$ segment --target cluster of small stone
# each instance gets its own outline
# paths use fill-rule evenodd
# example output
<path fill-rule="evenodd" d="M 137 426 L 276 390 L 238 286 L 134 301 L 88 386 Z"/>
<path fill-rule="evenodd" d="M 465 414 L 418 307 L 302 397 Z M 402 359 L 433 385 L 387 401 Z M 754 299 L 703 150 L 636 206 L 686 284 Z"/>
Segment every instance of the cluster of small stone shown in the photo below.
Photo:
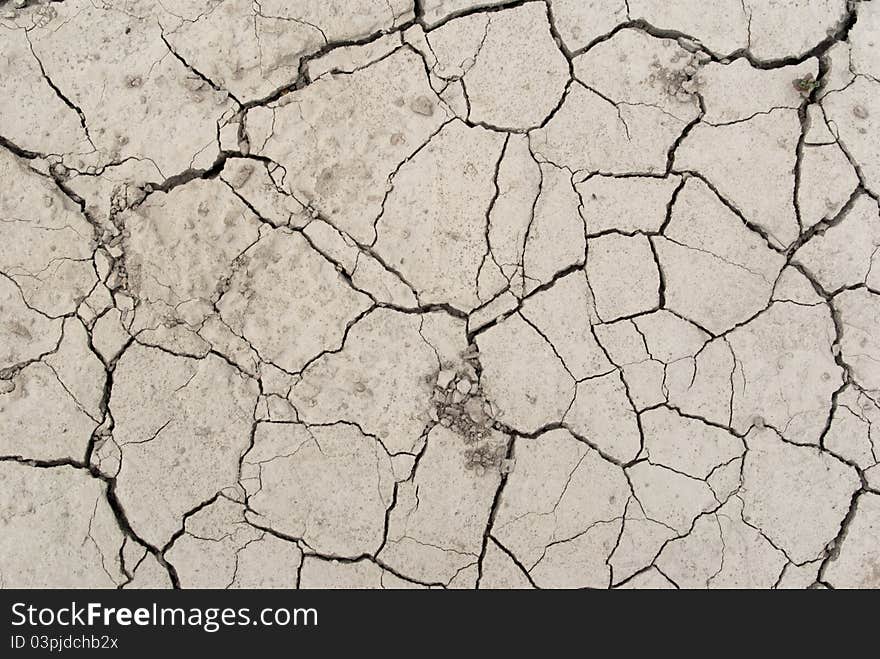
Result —
<path fill-rule="evenodd" d="M 483 396 L 477 380 L 469 372 L 439 371 L 433 397 L 432 420 L 456 432 L 469 444 L 485 439 L 491 430 L 493 413 L 492 405 Z"/>
<path fill-rule="evenodd" d="M 479 446 L 467 449 L 464 454 L 467 468 L 474 471 L 479 475 L 485 474 L 487 470 L 494 467 L 498 467 L 502 473 L 510 472 L 513 461 L 506 459 L 506 447 L 504 444 L 487 442 Z"/>
<path fill-rule="evenodd" d="M 465 354 L 464 367 L 460 370 L 442 370 L 438 372 L 433 395 L 433 404 L 430 412 L 432 420 L 452 430 L 462 437 L 468 447 L 464 454 L 466 466 L 481 475 L 490 468 L 497 467 L 503 471 L 509 471 L 510 467 L 506 458 L 506 445 L 489 439 L 492 431 L 496 426 L 495 418 L 496 410 L 483 394 L 475 364 L 477 360 L 476 352 Z"/>
<path fill-rule="evenodd" d="M 698 75 L 701 67 L 710 61 L 710 57 L 699 48 L 698 44 L 685 40 L 679 40 L 679 44 L 690 54 L 683 52 L 672 57 L 672 61 L 682 68 L 674 69 L 666 68 L 656 59 L 650 64 L 653 70 L 648 79 L 651 85 L 660 85 L 668 96 L 684 103 L 691 102 L 694 94 L 698 93 L 702 83 Z M 679 64 L 678 60 L 683 58 L 687 59 L 683 64 Z"/>
<path fill-rule="evenodd" d="M 112 261 L 111 271 L 106 281 L 107 286 L 112 290 L 127 290 L 129 282 L 129 277 L 125 262 L 123 249 L 124 225 L 121 213 L 144 198 L 144 193 L 138 189 L 124 184 L 115 187 L 111 192 L 109 220 L 100 239 Z"/>

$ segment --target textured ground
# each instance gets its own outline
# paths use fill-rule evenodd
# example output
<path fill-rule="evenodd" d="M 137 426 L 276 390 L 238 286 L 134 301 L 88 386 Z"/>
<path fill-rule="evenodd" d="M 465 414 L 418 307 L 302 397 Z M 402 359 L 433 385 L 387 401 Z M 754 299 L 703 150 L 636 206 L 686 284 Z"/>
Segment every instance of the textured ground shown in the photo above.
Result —
<path fill-rule="evenodd" d="M 5 0 L 0 13 L 0 586 L 146 587 L 879 587 L 880 566 L 880 2 L 826 0 L 559 0 L 516 2 L 457 0 Z"/>

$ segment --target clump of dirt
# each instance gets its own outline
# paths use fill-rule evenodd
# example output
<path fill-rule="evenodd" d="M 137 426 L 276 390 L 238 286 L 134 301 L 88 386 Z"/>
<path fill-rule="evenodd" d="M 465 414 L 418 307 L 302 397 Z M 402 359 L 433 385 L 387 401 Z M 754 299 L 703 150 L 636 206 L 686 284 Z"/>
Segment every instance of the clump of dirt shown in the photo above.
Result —
<path fill-rule="evenodd" d="M 686 59 L 682 64 L 677 64 L 677 68 L 665 67 L 656 58 L 651 65 L 653 70 L 648 79 L 651 85 L 661 87 L 666 95 L 682 103 L 691 103 L 702 86 L 702 82 L 699 77 L 700 68 L 708 61 L 702 52 L 690 53 L 682 53 Z"/>
<path fill-rule="evenodd" d="M 507 448 L 505 443 L 485 443 L 481 445 L 473 448 L 465 450 L 466 469 L 473 470 L 479 475 L 482 475 L 492 468 L 496 468 L 502 473 L 510 472 L 513 461 L 506 459 Z"/>
<path fill-rule="evenodd" d="M 434 388 L 432 414 L 433 420 L 457 433 L 469 444 L 485 439 L 490 433 L 494 424 L 494 410 L 491 403 L 485 398 L 476 379 L 471 375 L 465 372 L 440 371 Z"/>
<path fill-rule="evenodd" d="M 479 363 L 476 353 L 464 355 L 464 366 L 459 370 L 442 370 L 437 373 L 431 408 L 431 420 L 451 430 L 461 437 L 466 447 L 464 453 L 465 467 L 480 476 L 491 470 L 498 470 L 503 474 L 513 470 L 513 461 L 507 458 L 508 441 L 504 435 L 498 432 L 501 428 L 495 418 L 497 411 L 494 405 L 486 397 L 481 386 L 477 367 Z"/>
<path fill-rule="evenodd" d="M 507 459 L 507 443 L 496 431 L 500 429 L 495 417 L 497 411 L 493 404 L 486 398 L 480 385 L 477 370 L 467 359 L 462 370 L 442 370 L 437 373 L 430 414 L 433 421 L 453 431 L 462 438 L 467 448 L 464 453 L 466 467 L 481 476 L 491 469 L 497 469 L 503 473 L 511 471 L 512 461 Z"/>

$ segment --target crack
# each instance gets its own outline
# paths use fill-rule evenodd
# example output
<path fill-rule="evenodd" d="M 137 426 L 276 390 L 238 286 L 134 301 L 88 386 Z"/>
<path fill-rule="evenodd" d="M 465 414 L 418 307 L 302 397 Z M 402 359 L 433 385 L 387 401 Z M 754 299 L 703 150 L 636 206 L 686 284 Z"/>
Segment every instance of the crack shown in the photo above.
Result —
<path fill-rule="evenodd" d="M 229 96 L 240 108 L 243 104 L 231 92 L 225 89 L 215 82 L 209 77 L 201 72 L 192 65 L 181 55 L 177 51 L 168 40 L 163 27 L 159 24 L 161 33 L 160 37 L 163 42 L 172 56 L 177 60 L 198 79 L 207 84 L 215 91 Z"/>
<path fill-rule="evenodd" d="M 735 122 L 712 124 L 703 121 L 706 112 L 703 98 L 698 94 L 699 115 L 686 123 L 666 153 L 665 173 L 626 172 L 613 174 L 614 178 L 650 176 L 658 178 L 682 175 L 666 206 L 659 232 L 638 230 L 628 232 L 616 229 L 589 234 L 582 212 L 584 199 L 580 198 L 578 212 L 584 225 L 585 252 L 583 261 L 560 268 L 547 281 L 538 281 L 524 268 L 530 245 L 537 207 L 545 191 L 543 166 L 540 166 L 536 197 L 526 203 L 531 203 L 529 219 L 516 264 L 499 264 L 492 243 L 495 230 L 503 230 L 506 218 L 498 216 L 496 204 L 503 193 L 499 182 L 500 169 L 508 152 L 511 134 L 531 132 L 526 130 L 507 129 L 470 120 L 470 99 L 463 79 L 467 71 L 460 78 L 468 111 L 466 118 L 458 120 L 471 127 L 480 126 L 504 135 L 503 145 L 495 162 L 492 194 L 486 212 L 482 238 L 485 242 L 473 284 L 481 303 L 480 310 L 509 293 L 515 299 L 512 309 L 508 309 L 478 328 L 462 330 L 469 346 L 475 346 L 475 340 L 483 332 L 517 313 L 544 341 L 576 384 L 578 381 L 571 372 L 556 347 L 542 329 L 544 319 L 529 319 L 521 312 L 527 299 L 555 286 L 564 276 L 584 270 L 587 257 L 588 239 L 610 234 L 637 236 L 638 234 L 648 239 L 661 284 L 659 284 L 659 303 L 657 309 L 664 309 L 666 305 L 666 277 L 655 244 L 659 236 L 664 236 L 680 192 L 691 175 L 703 181 L 726 208 L 732 211 L 749 231 L 757 235 L 769 249 L 785 257 L 785 264 L 802 274 L 828 309 L 835 331 L 830 340 L 835 363 L 842 370 L 842 384 L 831 395 L 828 411 L 816 450 L 856 470 L 862 483 L 852 496 L 835 538 L 830 543 L 827 553 L 822 557 L 816 576 L 816 585 L 833 586 L 825 576 L 828 568 L 839 556 L 861 496 L 866 492 L 874 492 L 867 484 L 865 470 L 847 456 L 851 453 L 831 450 L 825 444 L 836 414 L 840 409 L 850 410 L 855 415 L 862 418 L 842 402 L 848 387 L 859 387 L 851 367 L 844 360 L 840 348 L 844 329 L 840 313 L 835 309 L 834 297 L 843 291 L 865 289 L 878 294 L 879 292 L 867 286 L 867 275 L 870 275 L 873 258 L 865 279 L 859 283 L 848 283 L 833 291 L 826 290 L 818 283 L 818 279 L 796 258 L 796 251 L 814 237 L 841 223 L 863 194 L 878 202 L 878 197 L 868 186 L 864 169 L 842 142 L 837 127 L 827 119 L 820 98 L 835 92 L 827 90 L 830 81 L 831 63 L 828 53 L 833 45 L 848 41 L 850 31 L 857 21 L 856 3 L 848 3 L 842 22 L 824 39 L 803 52 L 775 59 L 759 59 L 752 54 L 751 14 L 744 0 L 741 7 L 748 22 L 748 46 L 726 54 L 705 51 L 710 62 L 730 62 L 744 58 L 753 69 L 769 70 L 802 63 L 815 56 L 819 61 L 819 74 L 815 85 L 797 108 L 801 131 L 795 149 L 794 187 L 791 193 L 800 236 L 786 248 L 779 246 L 768 231 L 746 219 L 746 216 L 698 171 L 675 171 L 675 153 L 696 124 L 729 125 L 783 108 L 771 108 Z M 374 248 L 379 239 L 379 227 L 385 210 L 385 203 L 394 189 L 395 177 L 403 167 L 423 149 L 426 148 L 437 134 L 457 117 L 450 117 L 437 130 L 394 168 L 387 180 L 385 190 L 376 191 L 383 196 L 381 210 L 373 220 L 373 238 L 370 244 L 360 243 L 315 209 L 303 204 L 295 196 L 281 189 L 288 169 L 260 155 L 250 155 L 247 151 L 251 146 L 246 141 L 245 122 L 249 108 L 264 107 L 305 88 L 313 82 L 308 75 L 308 64 L 337 49 L 355 46 L 366 46 L 389 34 L 400 34 L 401 45 L 379 58 L 352 69 L 361 70 L 403 49 L 417 53 L 425 68 L 425 77 L 438 77 L 429 66 L 426 53 L 403 41 L 404 32 L 412 28 L 424 31 L 425 35 L 459 18 L 473 15 L 486 15 L 484 35 L 471 64 L 472 67 L 480 55 L 492 22 L 492 14 L 513 9 L 534 0 L 518 0 L 489 6 L 478 5 L 452 12 L 429 25 L 423 1 L 417 0 L 412 4 L 413 18 L 399 23 L 400 18 L 390 3 L 386 3 L 392 25 L 355 40 L 329 40 L 323 28 L 300 18 L 272 17 L 308 26 L 321 33 L 323 45 L 299 58 L 296 78 L 273 91 L 264 98 L 241 101 L 194 67 L 177 52 L 164 32 L 161 37 L 170 54 L 180 62 L 191 75 L 208 85 L 216 92 L 227 94 L 238 106 L 236 116 L 232 119 L 238 123 L 239 150 L 220 150 L 213 163 L 204 168 L 195 168 L 196 156 L 190 161 L 190 167 L 168 177 L 156 166 L 161 181 L 142 184 L 142 196 L 125 208 L 136 209 L 146 198 L 162 191 L 166 194 L 195 180 L 214 180 L 222 174 L 229 159 L 245 158 L 264 164 L 279 192 L 299 203 L 303 210 L 313 216 L 303 227 L 292 227 L 292 216 L 286 217 L 287 227 L 258 213 L 259 202 L 240 190 L 233 183 L 221 178 L 224 184 L 261 223 L 261 233 L 267 227 L 269 231 L 289 231 L 300 234 L 313 252 L 337 271 L 339 278 L 349 288 L 367 296 L 372 304 L 347 323 L 337 348 L 335 345 L 311 357 L 296 373 L 277 368 L 295 381 L 323 357 L 345 350 L 349 331 L 364 318 L 378 309 L 391 309 L 401 313 L 420 316 L 418 333 L 437 358 L 439 368 L 442 365 L 440 343 L 433 345 L 424 334 L 424 313 L 441 312 L 456 321 L 468 320 L 473 314 L 457 308 L 449 302 L 422 303 L 418 292 L 394 267 L 384 261 Z M 84 542 L 91 541 L 102 556 L 98 567 L 121 588 L 131 583 L 144 560 L 152 556 L 167 573 L 174 588 L 181 588 L 176 568 L 165 559 L 165 552 L 186 532 L 187 519 L 226 495 L 219 493 L 183 514 L 180 527 L 166 544 L 156 548 L 138 536 L 116 494 L 117 478 L 121 465 L 115 475 L 108 475 L 99 464 L 101 461 L 101 447 L 104 442 L 113 442 L 120 449 L 125 445 L 152 441 L 157 438 L 174 420 L 168 419 L 158 427 L 155 433 L 142 440 L 117 444 L 112 435 L 115 425 L 110 407 L 116 365 L 132 344 L 146 345 L 147 338 L 128 337 L 116 356 L 106 361 L 95 346 L 95 318 L 86 323 L 89 350 L 104 366 L 104 381 L 100 393 L 98 416 L 92 411 L 86 412 L 96 423 L 82 458 L 68 457 L 44 460 L 19 455 L 0 455 L 0 461 L 17 463 L 34 469 L 80 469 L 101 482 L 105 493 L 96 501 Z M 302 579 L 302 566 L 306 556 L 321 560 L 355 563 L 363 560 L 382 569 L 382 577 L 389 575 L 422 586 L 447 588 L 475 568 L 476 576 L 473 584 L 478 589 L 485 584 L 485 561 L 489 549 L 501 551 L 524 578 L 534 588 L 536 585 L 527 567 L 494 536 L 498 511 L 504 500 L 509 479 L 517 477 L 504 470 L 494 491 L 483 530 L 478 554 L 451 548 L 450 542 L 416 540 L 404 533 L 399 538 L 389 539 L 391 518 L 399 502 L 398 489 L 404 482 L 414 485 L 415 509 L 428 504 L 419 500 L 419 487 L 415 478 L 428 445 L 428 435 L 435 425 L 429 422 L 414 446 L 419 446 L 416 453 L 404 452 L 395 455 L 413 455 L 413 466 L 407 480 L 395 481 L 390 497 L 382 497 L 384 506 L 383 537 L 375 552 L 355 556 L 338 556 L 331 553 L 317 553 L 302 538 L 294 538 L 259 523 L 247 521 L 255 529 L 261 530 L 259 535 L 235 550 L 235 565 L 229 587 L 237 585 L 239 554 L 249 545 L 271 536 L 294 544 L 303 553 L 296 575 L 297 587 Z M 504 460 L 514 461 L 515 447 L 518 439 L 535 439 L 545 432 L 564 428 L 578 441 L 595 450 L 602 459 L 625 473 L 634 505 L 642 506 L 638 500 L 626 469 L 642 462 L 660 466 L 682 476 L 708 483 L 711 477 L 723 467 L 734 467 L 737 459 L 741 461 L 739 487 L 724 502 L 735 495 L 742 502 L 739 492 L 743 486 L 744 455 L 749 448 L 744 445 L 744 454 L 715 466 L 704 480 L 680 470 L 653 463 L 645 451 L 645 434 L 641 423 L 641 414 L 652 409 L 667 408 L 688 419 L 700 420 L 710 426 L 725 430 L 741 440 L 755 427 L 754 423 L 744 432 L 733 431 L 734 410 L 739 395 L 746 383 L 743 362 L 734 351 L 727 335 L 753 321 L 774 305 L 782 303 L 770 296 L 765 307 L 721 334 L 713 334 L 678 313 L 670 311 L 676 317 L 690 322 L 709 336 L 724 342 L 734 363 L 729 375 L 726 372 L 720 375 L 730 387 L 726 423 L 683 411 L 669 402 L 668 390 L 665 389 L 668 364 L 664 364 L 664 390 L 666 402 L 640 409 L 635 404 L 629 381 L 624 377 L 622 366 L 613 363 L 608 350 L 598 338 L 595 326 L 590 322 L 590 334 L 615 369 L 600 375 L 608 375 L 616 370 L 624 388 L 629 408 L 633 411 L 640 435 L 640 453 L 626 463 L 600 451 L 595 442 L 574 432 L 565 423 L 565 418 L 544 424 L 539 429 L 526 433 L 502 423 L 495 423 L 495 429 L 506 437 Z M 808 228 L 801 214 L 798 198 L 802 183 L 804 150 L 809 144 L 807 134 L 810 131 L 810 111 L 820 112 L 839 147 L 856 173 L 859 183 L 841 209 L 833 218 L 827 218 Z M 0 147 L 28 165 L 28 169 L 54 183 L 54 188 L 71 201 L 94 230 L 93 264 L 98 281 L 101 278 L 97 263 L 98 249 L 104 249 L 103 218 L 99 216 L 105 211 L 95 209 L 90 192 L 76 192 L 75 190 L 86 190 L 88 186 L 78 187 L 78 177 L 85 177 L 96 185 L 113 180 L 118 173 L 113 169 L 129 161 L 148 161 L 149 159 L 132 156 L 99 165 L 84 172 L 62 166 L 63 155 L 33 152 L 0 135 Z M 573 59 L 612 37 L 624 29 L 638 29 L 658 39 L 698 40 L 684 32 L 654 27 L 641 19 L 633 19 L 628 2 L 626 9 L 628 19 L 575 52 L 565 47 L 558 30 L 552 2 L 544 1 L 551 34 L 569 67 L 569 76 L 558 101 L 538 127 L 547 126 L 568 98 L 573 83 L 578 83 L 615 107 L 627 140 L 630 139 L 629 128 L 620 106 L 655 106 L 643 103 L 616 102 L 574 78 Z M 404 539 L 476 559 L 458 569 L 450 580 L 416 580 L 378 558 L 389 543 L 399 542 Z M 616 542 L 605 560 L 611 585 L 620 586 L 653 569 L 678 589 L 679 586 L 655 564 L 669 542 L 689 536 L 698 520 L 706 514 L 715 519 L 721 543 L 720 566 L 707 580 L 708 587 L 725 569 L 731 549 L 726 544 L 720 513 L 717 511 L 723 505 L 719 494 L 715 494 L 717 508 L 699 513 L 684 535 L 675 530 L 675 536 L 665 541 L 649 563 L 619 583 L 616 584 L 611 559 L 620 546 L 627 517 L 598 521 L 574 537 L 578 537 L 597 524 L 610 524 L 622 519 Z M 247 447 L 237 456 L 237 475 L 241 485 L 242 470 L 248 455 L 254 448 L 257 426 L 261 423 L 299 423 L 299 413 L 294 407 L 290 415 L 297 420 L 266 421 L 260 414 L 270 415 L 268 397 L 278 395 L 274 385 L 265 390 L 263 377 L 254 377 L 237 364 L 235 354 L 226 355 L 227 349 L 211 345 L 209 340 L 205 354 L 193 358 L 204 359 L 211 354 L 223 360 L 238 372 L 257 381 L 259 395 L 255 399 L 248 430 Z M 363 259 L 374 259 L 386 274 L 388 273 L 408 289 L 416 300 L 415 304 L 388 303 L 376 291 L 366 290 L 355 283 L 359 265 L 363 266 Z M 92 523 L 98 506 L 105 498 L 123 538 L 114 560 L 118 561 L 122 578 L 118 579 L 111 574 L 110 556 L 104 556 L 99 543 L 92 537 Z M 339 259 L 311 237 L 307 229 L 314 222 L 324 222 L 352 249 L 354 264 L 349 266 L 347 257 Z M 38 64 L 45 82 L 68 108 L 77 113 L 82 129 L 95 150 L 83 110 L 76 105 L 57 87 L 43 66 L 29 39 L 30 50 Z M 502 290 L 486 294 L 490 299 L 484 303 L 480 283 L 486 267 L 496 267 L 507 281 Z M 381 446 L 387 455 L 393 457 L 385 444 L 385 437 L 365 432 L 362 418 L 335 421 L 333 423 L 303 424 L 308 431 L 314 427 L 348 424 Z M 244 336 L 237 335 L 220 316 L 217 305 L 222 295 L 211 301 L 217 318 L 255 354 L 253 372 L 259 372 L 260 367 L 273 363 L 262 356 Z M 55 349 L 26 362 L 15 364 L 3 370 L 3 379 L 13 376 L 27 365 L 59 351 L 64 332 L 63 327 Z M 722 258 L 720 255 L 666 238 L 681 246 L 708 254 L 767 281 L 765 276 L 745 266 Z M 132 569 L 124 564 L 124 550 L 133 543 L 145 552 Z M 804 447 L 798 443 L 799 437 L 788 437 L 789 425 L 780 429 L 764 424 L 779 434 L 780 440 L 794 446 Z M 5 270 L 2 275 L 14 284 L 25 306 L 45 318 L 52 317 L 28 304 L 20 286 Z M 184 356 L 188 348 L 171 344 L 152 346 L 169 354 Z M 777 576 L 774 587 L 782 583 L 787 570 L 800 567 L 789 559 Z M 632 323 L 650 359 L 652 359 L 647 338 L 635 322 Z M 27 221 L 24 215 L 1 220 L 3 225 L 10 225 L 8 230 L 15 231 L 15 221 Z M 766 536 L 763 530 L 743 520 L 780 553 L 786 554 Z M 708 341 L 693 358 L 692 386 L 697 376 L 697 357 L 711 341 Z M 579 173 L 555 163 L 539 163 L 539 165 L 555 166 L 571 173 L 571 185 Z M 255 3 L 254 30 L 258 42 L 260 38 L 256 26 L 256 16 L 263 16 L 259 2 Z M 54 367 L 52 370 L 65 391 L 81 407 Z M 133 314 L 146 299 L 137 296 L 135 291 L 132 298 Z M 635 320 L 651 311 L 642 311 L 620 320 Z M 110 260 L 112 269 L 123 263 L 124 256 Z M 259 514 L 249 508 L 250 494 L 245 494 L 246 513 Z M 229 268 L 230 279 L 239 268 L 237 261 Z M 568 481 L 554 507 L 554 515 L 561 499 L 565 495 Z M 543 549 L 572 539 L 555 539 Z M 181 301 L 174 306 L 176 312 L 184 303 L 182 294 L 174 299 Z M 111 293 L 111 309 L 118 304 L 116 293 Z M 530 143 L 528 145 L 531 161 L 538 163 Z M 479 379 L 483 371 L 479 361 L 474 365 Z M 203 18 L 217 7 L 204 11 L 196 20 Z M 39 278 L 42 271 L 23 274 Z M 665 522 L 646 519 L 671 529 Z M 281 170 L 281 183 L 277 183 L 275 175 Z M 776 288 L 782 271 L 771 284 Z M 97 280 L 90 294 L 100 289 Z M 70 313 L 59 316 L 61 320 L 75 315 Z M 158 281 L 166 277 L 147 274 Z M 71 238 L 76 240 L 90 240 L 85 236 Z M 198 332 L 204 327 L 204 321 L 194 330 Z M 348 415 L 344 410 L 339 411 L 340 418 Z M 574 388 L 572 404 L 577 395 L 577 387 Z M 876 447 L 871 444 L 876 464 Z M 345 75 L 349 72 L 333 71 L 334 74 Z M 177 296 L 170 283 L 166 286 Z M 262 44 L 259 44 L 262 68 Z M 592 295 L 592 283 L 586 282 Z M 574 470 L 567 475 L 570 483 Z M 506 268 L 514 267 L 509 276 Z M 220 123 L 217 124 L 219 145 Z M 449 110 L 449 106 L 442 99 L 440 101 Z M 121 234 L 126 228 L 117 226 Z M 544 558 L 538 559 L 531 570 Z M 377 450 L 377 461 L 382 454 Z"/>
<path fill-rule="evenodd" d="M 33 47 L 29 34 L 25 30 L 25 36 L 27 40 L 30 51 L 37 63 L 44 79 L 55 94 L 63 103 L 76 113 L 87 140 L 94 151 L 98 151 L 90 135 L 85 115 L 81 108 L 72 102 L 60 89 L 53 81 L 47 73 L 43 64 Z"/>

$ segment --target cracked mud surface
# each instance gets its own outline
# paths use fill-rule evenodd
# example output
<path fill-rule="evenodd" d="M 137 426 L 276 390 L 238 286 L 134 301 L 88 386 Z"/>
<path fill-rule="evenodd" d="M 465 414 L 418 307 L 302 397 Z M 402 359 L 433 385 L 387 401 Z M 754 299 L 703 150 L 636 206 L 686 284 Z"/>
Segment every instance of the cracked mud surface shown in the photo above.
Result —
<path fill-rule="evenodd" d="M 880 2 L 724 0 L 707 7 L 696 0 L 483 0 L 297 0 L 4 0 L 0 13 L 0 587 L 218 588 L 880 588 Z"/>

